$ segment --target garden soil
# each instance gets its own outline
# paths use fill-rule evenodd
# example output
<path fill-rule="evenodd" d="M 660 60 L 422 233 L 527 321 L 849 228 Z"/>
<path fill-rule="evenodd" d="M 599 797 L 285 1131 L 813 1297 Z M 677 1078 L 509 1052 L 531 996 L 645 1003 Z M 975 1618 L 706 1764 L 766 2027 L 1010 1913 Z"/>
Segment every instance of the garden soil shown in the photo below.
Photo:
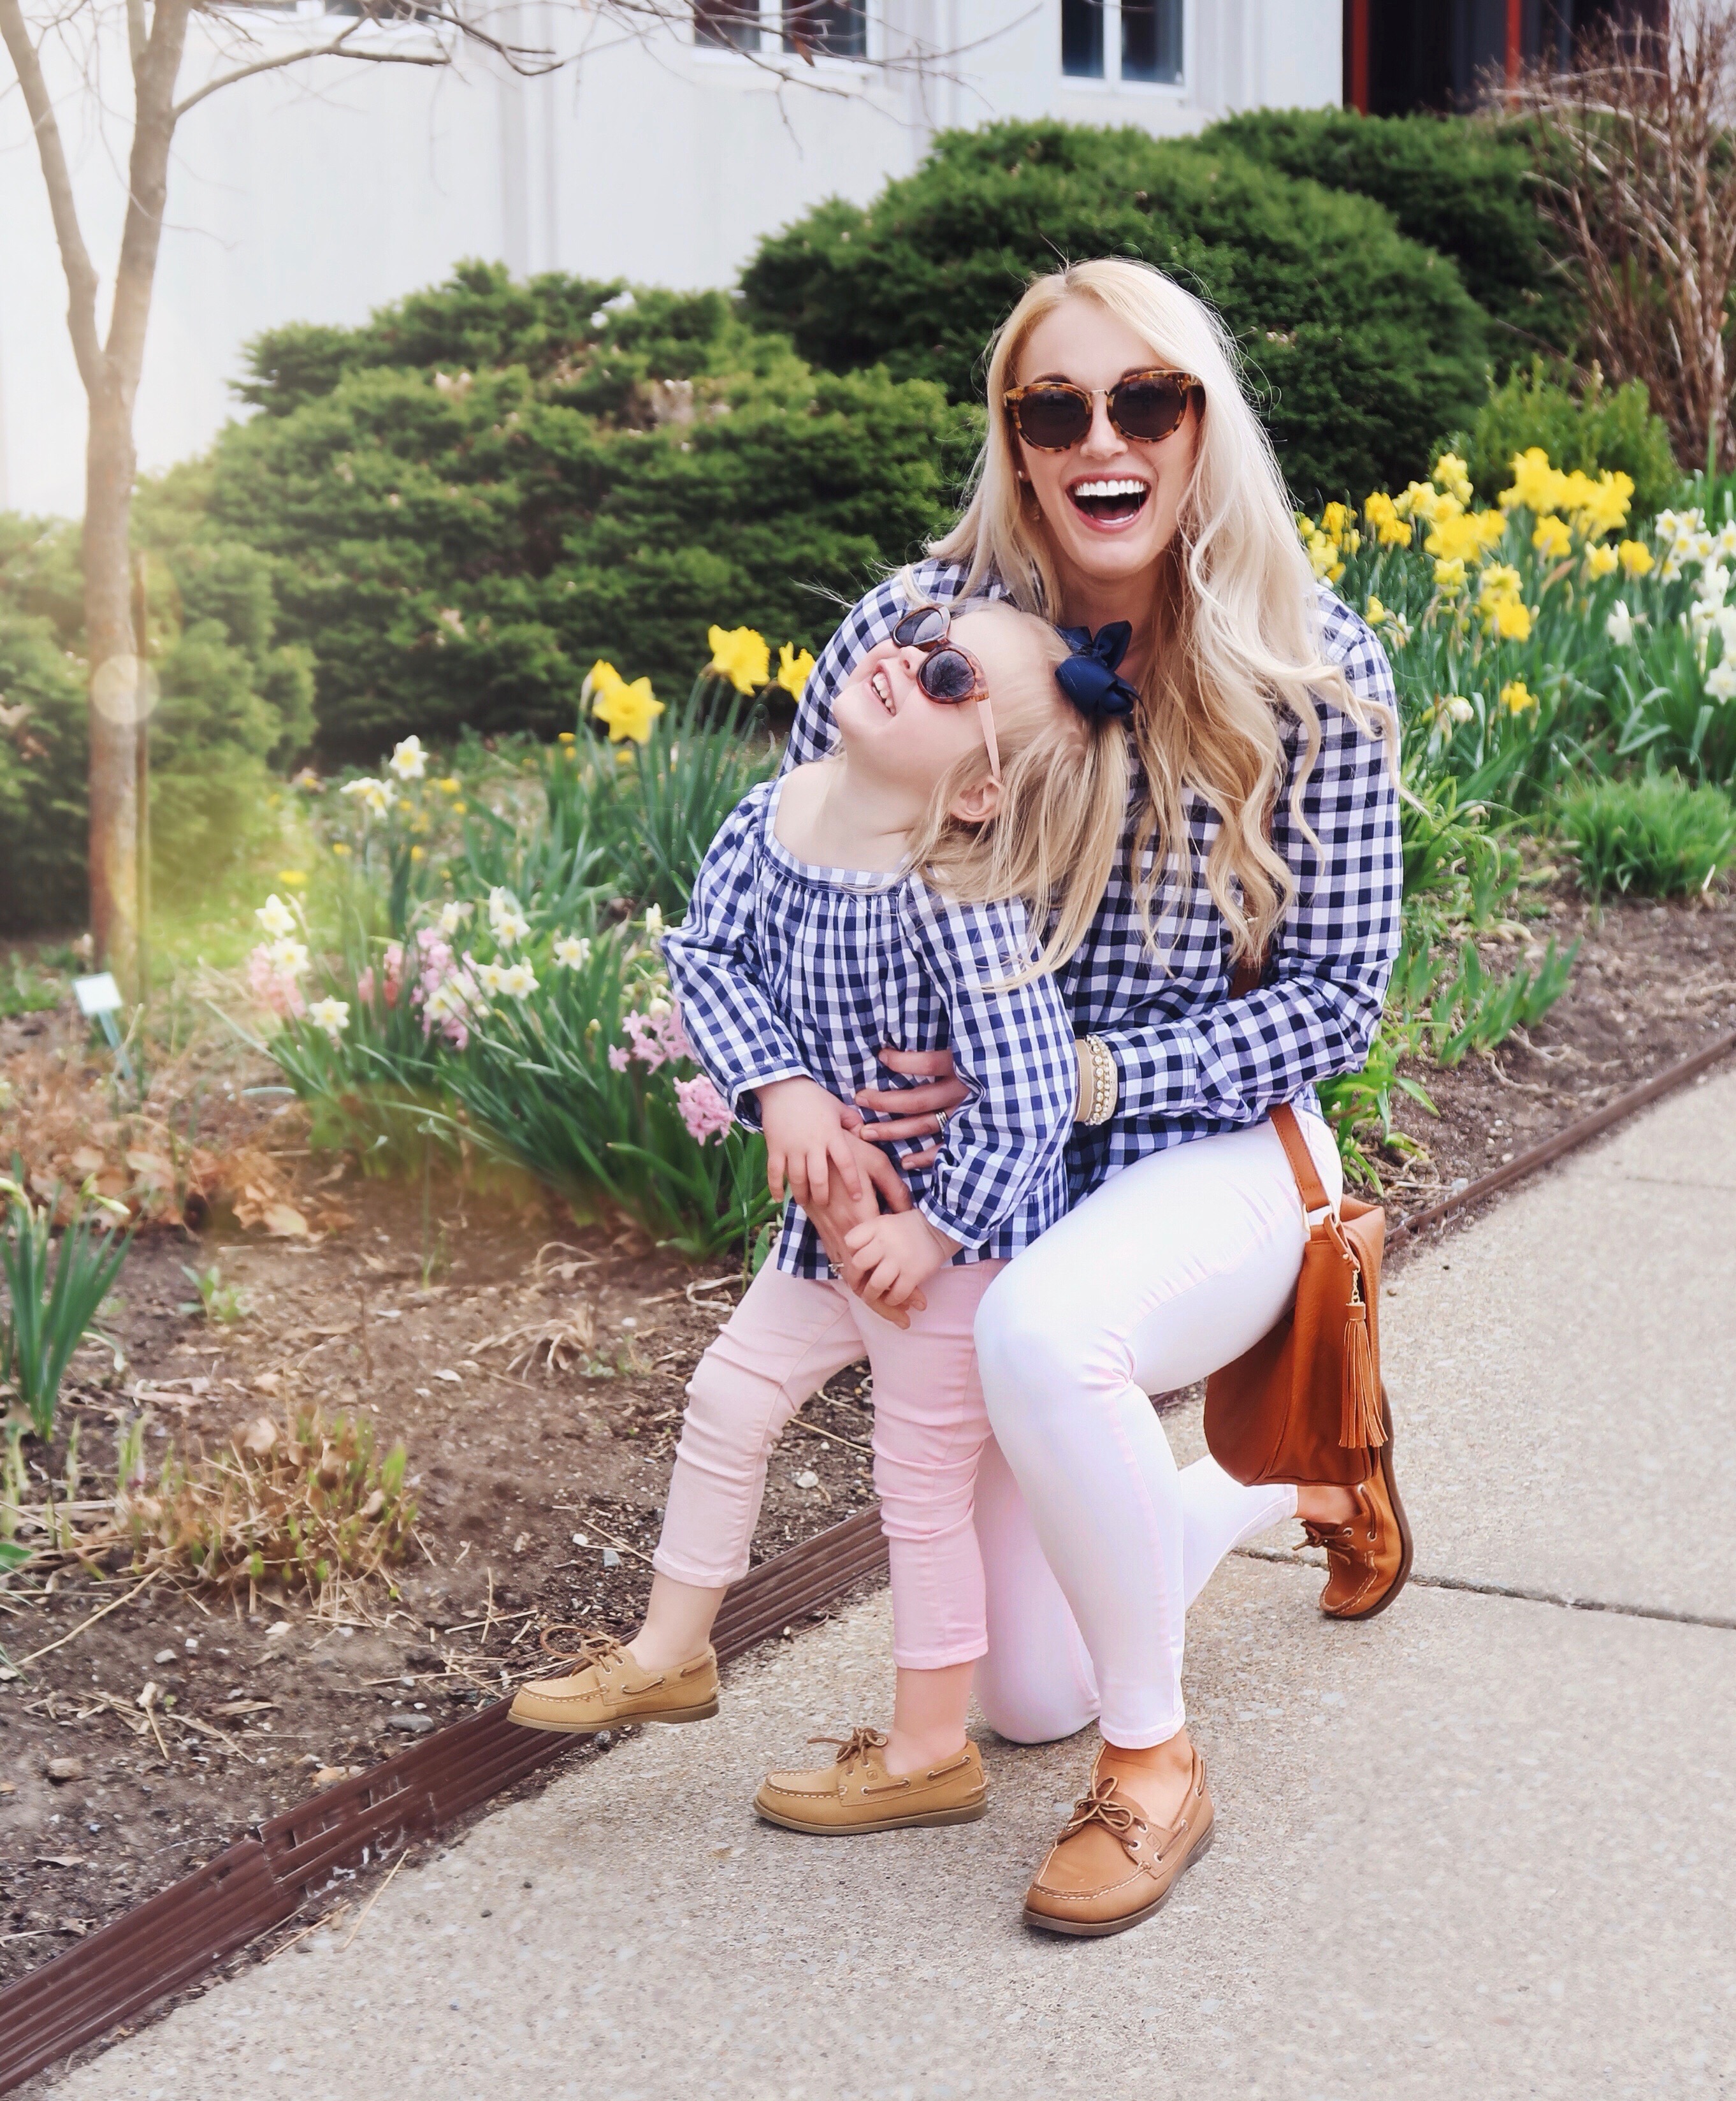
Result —
<path fill-rule="evenodd" d="M 185 1062 L 179 1090 L 198 1105 L 199 1232 L 159 1223 L 136 1242 L 108 1328 L 125 1361 L 96 1343 L 81 1352 L 49 1470 L 65 1480 L 68 1432 L 79 1427 L 79 1500 L 94 1514 L 114 1481 L 119 1425 L 144 1409 L 152 1472 L 166 1452 L 219 1453 L 250 1424 L 302 1404 L 366 1417 L 382 1449 L 402 1440 L 419 1510 L 409 1558 L 322 1617 L 303 1599 L 208 1591 L 166 1577 L 92 1622 L 137 1581 L 121 1548 L 91 1568 L 25 1569 L 0 1590 L 0 1983 L 37 1966 L 232 1842 L 248 1827 L 536 1674 L 543 1630 L 579 1625 L 627 1630 L 643 1598 L 687 1378 L 740 1289 L 723 1263 L 694 1272 L 629 1232 L 576 1228 L 537 1189 L 367 1181 L 352 1161 L 311 1153 L 299 1107 L 244 1091 L 276 1079 L 258 1060 L 211 1047 Z M 1736 906 L 1725 896 L 1686 905 L 1618 905 L 1597 914 L 1566 894 L 1553 900 L 1548 929 L 1584 944 L 1570 992 L 1534 1033 L 1451 1071 L 1417 1072 L 1441 1114 L 1405 1103 L 1397 1120 L 1428 1154 L 1380 1159 L 1394 1215 L 1419 1209 L 1736 1026 Z M 13 1084 L 0 1144 L 42 1172 L 82 1146 L 124 1164 L 130 1127 L 69 1018 L 46 1013 L 0 1021 L 0 1074 Z M 845 1373 L 801 1413 L 775 1456 L 754 1558 L 765 1559 L 869 1502 L 870 1400 L 864 1369 Z M 183 1267 L 219 1272 L 241 1298 L 233 1322 L 209 1320 Z"/>

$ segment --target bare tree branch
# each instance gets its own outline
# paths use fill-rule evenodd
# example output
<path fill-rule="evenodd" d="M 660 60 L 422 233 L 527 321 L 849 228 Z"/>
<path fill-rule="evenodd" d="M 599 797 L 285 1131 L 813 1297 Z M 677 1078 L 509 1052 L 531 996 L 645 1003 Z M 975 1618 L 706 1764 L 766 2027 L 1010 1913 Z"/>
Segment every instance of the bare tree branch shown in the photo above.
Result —
<path fill-rule="evenodd" d="M 98 278 L 83 238 L 62 139 L 36 48 L 31 42 L 18 0 L 0 0 L 0 31 L 16 71 L 36 138 L 56 237 L 69 292 L 68 326 L 80 372 L 87 390 L 98 382 L 101 356 L 95 312 Z"/>
<path fill-rule="evenodd" d="M 383 51 L 351 46 L 349 40 L 365 21 L 358 18 L 329 42 L 262 58 L 215 77 L 181 100 L 172 109 L 172 120 L 178 123 L 188 113 L 211 95 L 253 77 L 327 56 L 338 56 L 347 60 L 442 68 L 451 65 L 451 55 L 441 49 L 432 52 Z"/>

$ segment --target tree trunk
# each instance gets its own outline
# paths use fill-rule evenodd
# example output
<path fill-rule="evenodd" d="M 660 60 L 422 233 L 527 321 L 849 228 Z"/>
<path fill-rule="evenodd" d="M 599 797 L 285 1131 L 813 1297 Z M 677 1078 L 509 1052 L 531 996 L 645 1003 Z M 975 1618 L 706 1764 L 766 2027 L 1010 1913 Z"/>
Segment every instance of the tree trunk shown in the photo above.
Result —
<path fill-rule="evenodd" d="M 139 933 L 139 894 L 136 709 L 143 685 L 130 619 L 130 527 L 135 462 L 130 406 L 113 383 L 91 397 L 83 551 L 86 637 L 91 677 L 89 790 L 89 873 L 91 930 L 97 960 L 112 970 L 128 997 L 136 992 Z"/>

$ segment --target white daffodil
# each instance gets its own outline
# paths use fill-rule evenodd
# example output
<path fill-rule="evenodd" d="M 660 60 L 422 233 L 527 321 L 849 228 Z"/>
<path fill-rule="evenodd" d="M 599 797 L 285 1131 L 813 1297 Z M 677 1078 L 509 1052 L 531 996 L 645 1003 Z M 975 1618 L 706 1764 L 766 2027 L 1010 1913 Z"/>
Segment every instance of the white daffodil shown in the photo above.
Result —
<path fill-rule="evenodd" d="M 664 931 L 664 918 L 660 907 L 655 903 L 647 909 L 643 921 L 644 931 L 648 940 L 655 940 L 660 937 Z"/>
<path fill-rule="evenodd" d="M 370 813 L 383 816 L 390 811 L 396 800 L 397 790 L 394 782 L 364 776 L 344 784 L 341 791 L 343 794 L 358 798 Z"/>
<path fill-rule="evenodd" d="M 497 886 L 491 889 L 487 905 L 488 914 L 491 925 L 496 924 L 502 913 L 518 913 L 520 909 L 515 896 L 507 888 Z"/>
<path fill-rule="evenodd" d="M 1450 720 L 1457 725 L 1471 721 L 1475 713 L 1474 705 L 1469 698 L 1460 695 L 1451 695 L 1445 697 L 1442 704 L 1442 711 Z"/>
<path fill-rule="evenodd" d="M 1618 599 L 1614 604 L 1606 620 L 1606 631 L 1610 640 L 1618 647 L 1623 648 L 1632 644 L 1634 630 L 1634 618 L 1625 600 Z"/>
<path fill-rule="evenodd" d="M 475 966 L 475 973 L 478 984 L 483 993 L 497 996 L 503 990 L 506 968 L 496 962 L 486 962 Z"/>
<path fill-rule="evenodd" d="M 313 1003 L 307 1010 L 307 1019 L 316 1026 L 324 1030 L 334 1041 L 347 1028 L 350 1009 L 347 1002 L 329 997 Z"/>
<path fill-rule="evenodd" d="M 529 963 L 519 960 L 508 966 L 500 972 L 498 988 L 500 993 L 522 999 L 538 989 L 538 982 Z"/>
<path fill-rule="evenodd" d="M 392 770 L 400 780 L 409 781 L 423 778 L 426 770 L 426 758 L 418 736 L 413 734 L 397 742 L 389 763 Z"/>
<path fill-rule="evenodd" d="M 528 937 L 530 931 L 529 922 L 520 912 L 508 909 L 502 911 L 492 918 L 493 931 L 497 941 L 503 946 L 512 946 Z"/>
<path fill-rule="evenodd" d="M 285 937 L 274 942 L 267 953 L 272 970 L 280 977 L 298 978 L 308 966 L 309 953 L 306 945 L 296 939 Z"/>
<path fill-rule="evenodd" d="M 1731 577 L 1731 570 L 1721 562 L 1710 561 L 1703 569 L 1697 589 L 1697 597 L 1701 604 L 1715 608 L 1723 606 L 1728 595 Z"/>
<path fill-rule="evenodd" d="M 440 983 L 427 994 L 424 1011 L 429 1020 L 435 1024 L 464 1018 L 470 1011 L 462 993 L 450 978 Z"/>
<path fill-rule="evenodd" d="M 440 909 L 436 922 L 439 932 L 449 938 L 455 935 L 472 915 L 475 907 L 469 901 L 448 901 Z"/>
<path fill-rule="evenodd" d="M 554 945 L 554 960 L 560 967 L 569 969 L 581 969 L 587 964 L 592 953 L 592 942 L 589 937 L 569 935 L 559 939 Z"/>
<path fill-rule="evenodd" d="M 654 1021 L 659 1021 L 667 1017 L 672 1011 L 671 1002 L 660 996 L 653 996 L 647 1002 L 646 1011 L 648 1018 Z"/>
<path fill-rule="evenodd" d="M 1726 655 L 1707 675 L 1705 683 L 1707 696 L 1721 702 L 1728 702 L 1736 698 L 1736 659 Z"/>
<path fill-rule="evenodd" d="M 266 934 L 274 940 L 281 940 L 293 934 L 298 923 L 294 913 L 274 892 L 267 899 L 264 905 L 256 910 L 255 917 Z"/>

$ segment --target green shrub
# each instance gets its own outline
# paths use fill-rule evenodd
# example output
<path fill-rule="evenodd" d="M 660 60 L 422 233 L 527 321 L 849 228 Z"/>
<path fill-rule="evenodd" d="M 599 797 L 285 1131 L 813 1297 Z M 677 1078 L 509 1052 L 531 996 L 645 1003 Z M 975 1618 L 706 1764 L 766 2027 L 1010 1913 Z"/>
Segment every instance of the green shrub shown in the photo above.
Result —
<path fill-rule="evenodd" d="M 188 541 L 188 511 L 142 488 L 137 519 L 148 606 L 148 655 L 160 695 L 151 723 L 149 801 L 153 885 L 166 901 L 201 896 L 214 879 L 244 865 L 277 831 L 271 806 L 272 775 L 306 749 L 311 735 L 311 662 L 306 648 L 277 642 L 270 563 L 239 542 Z M 0 517 L 0 930 L 17 932 L 80 922 L 86 909 L 88 736 L 78 533 L 67 524 Z"/>
<path fill-rule="evenodd" d="M 85 915 L 87 855 L 86 778 L 87 763 L 86 705 L 82 669 L 69 660 L 46 617 L 18 614 L 0 600 L 0 931 L 17 934 L 82 925 Z"/>
<path fill-rule="evenodd" d="M 757 626 L 773 639 L 817 646 L 833 626 L 836 608 L 886 564 L 900 563 L 948 518 L 974 442 L 972 418 L 925 383 L 897 383 L 884 373 L 815 375 L 782 338 L 754 332 L 718 293 L 683 297 L 548 277 L 515 287 L 502 270 L 477 265 L 354 332 L 280 330 L 253 347 L 254 396 L 267 412 L 224 433 L 210 460 L 208 531 L 245 541 L 272 558 L 284 634 L 315 652 L 320 745 L 330 756 L 364 760 L 411 730 L 430 740 L 526 728 L 546 737 L 572 722 L 583 678 L 599 656 L 684 691 L 711 625 Z"/>
<path fill-rule="evenodd" d="M 834 372 L 885 364 L 895 378 L 934 379 L 956 401 L 980 398 L 983 347 L 1029 278 L 1065 259 L 1124 254 L 1157 264 L 1212 300 L 1242 345 L 1290 484 L 1304 500 L 1403 482 L 1425 468 L 1429 437 L 1467 419 L 1485 390 L 1486 323 L 1450 262 L 1400 237 L 1387 212 L 1369 199 L 1296 181 L 1238 154 L 1148 135 L 1044 122 L 1008 122 L 938 137 L 922 165 L 862 208 L 833 199 L 762 243 L 742 278 L 747 312 L 767 326 L 786 329 L 804 356 Z"/>
<path fill-rule="evenodd" d="M 1496 324 L 1491 346 L 1502 369 L 1538 343 L 1561 352 L 1570 348 L 1576 331 L 1576 304 L 1555 268 L 1532 194 L 1531 148 L 1521 128 L 1491 121 L 1425 114 L 1368 118 L 1349 109 L 1252 110 L 1224 120 L 1200 135 L 1203 145 L 1234 150 L 1289 176 L 1371 197 L 1389 211 L 1401 233 L 1455 259 L 1469 293 Z"/>
<path fill-rule="evenodd" d="M 1565 797 L 1559 807 L 1560 828 L 1575 847 L 1580 884 L 1594 900 L 1610 891 L 1658 896 L 1685 896 L 1700 891 L 1736 859 L 1736 811 L 1729 795 L 1714 786 L 1692 787 L 1674 775 L 1603 781 Z"/>
<path fill-rule="evenodd" d="M 1682 480 L 1663 419 L 1650 413 L 1647 389 L 1638 379 L 1609 391 L 1595 369 L 1589 382 L 1577 391 L 1569 387 L 1538 357 L 1526 371 L 1516 371 L 1491 394 L 1475 417 L 1464 455 L 1478 496 L 1491 503 L 1512 481 L 1511 463 L 1514 455 L 1538 446 L 1564 471 L 1624 471 L 1635 482 L 1632 515 L 1647 518 L 1672 502 L 1681 490 Z"/>

